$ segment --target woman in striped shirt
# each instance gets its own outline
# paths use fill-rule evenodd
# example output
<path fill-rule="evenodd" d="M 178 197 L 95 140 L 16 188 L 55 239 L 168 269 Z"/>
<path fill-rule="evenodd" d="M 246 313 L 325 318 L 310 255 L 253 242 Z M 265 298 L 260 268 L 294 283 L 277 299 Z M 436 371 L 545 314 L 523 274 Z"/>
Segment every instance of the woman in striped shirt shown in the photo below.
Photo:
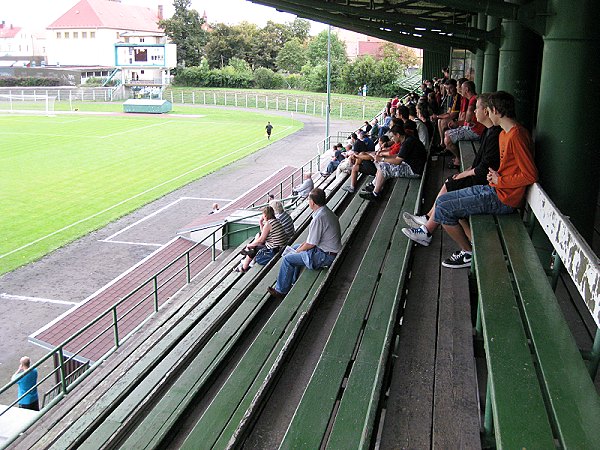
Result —
<path fill-rule="evenodd" d="M 276 219 L 274 210 L 269 206 L 262 208 L 262 215 L 259 221 L 260 233 L 255 239 L 242 250 L 242 254 L 246 256 L 239 266 L 233 270 L 243 273 L 247 271 L 253 258 L 258 264 L 265 265 L 275 256 L 282 246 L 286 245 L 288 238 L 281 223 Z"/>

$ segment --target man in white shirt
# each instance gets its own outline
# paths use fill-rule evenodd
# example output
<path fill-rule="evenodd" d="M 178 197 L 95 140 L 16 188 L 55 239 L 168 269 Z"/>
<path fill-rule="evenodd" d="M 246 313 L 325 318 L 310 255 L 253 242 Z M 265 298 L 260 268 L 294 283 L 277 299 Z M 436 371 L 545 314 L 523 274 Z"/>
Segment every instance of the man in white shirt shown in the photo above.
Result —
<path fill-rule="evenodd" d="M 341 249 L 341 230 L 338 217 L 325 205 L 326 201 L 325 191 L 316 187 L 310 193 L 308 197 L 309 206 L 313 212 L 307 239 L 304 243 L 294 246 L 295 251 L 282 257 L 282 261 L 275 288 L 269 287 L 267 292 L 277 299 L 282 299 L 289 291 L 297 279 L 302 268 L 317 269 L 330 266 Z"/>

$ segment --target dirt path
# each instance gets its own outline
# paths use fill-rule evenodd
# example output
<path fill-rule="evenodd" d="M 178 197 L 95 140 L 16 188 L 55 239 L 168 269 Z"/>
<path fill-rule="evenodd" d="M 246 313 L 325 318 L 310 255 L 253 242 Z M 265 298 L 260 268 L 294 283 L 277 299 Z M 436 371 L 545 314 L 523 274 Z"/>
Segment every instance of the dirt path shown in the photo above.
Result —
<path fill-rule="evenodd" d="M 3 326 L 0 332 L 1 345 L 0 360 L 0 386 L 8 381 L 16 369 L 20 356 L 27 354 L 36 362 L 47 351 L 26 341 L 28 336 L 85 299 L 173 238 L 178 230 L 197 217 L 208 213 L 214 201 L 222 205 L 237 197 L 284 165 L 299 166 L 316 154 L 316 144 L 325 134 L 324 119 L 296 114 L 295 118 L 304 122 L 305 126 L 302 130 L 216 172 L 193 182 L 96 231 L 91 233 L 35 262 L 0 277 L 0 313 L 3 319 Z M 332 121 L 330 134 L 355 128 L 361 125 L 359 121 Z M 16 388 L 14 394 L 0 396 L 0 404 L 16 396 Z M 51 362 L 40 371 L 46 374 L 51 368 Z"/>

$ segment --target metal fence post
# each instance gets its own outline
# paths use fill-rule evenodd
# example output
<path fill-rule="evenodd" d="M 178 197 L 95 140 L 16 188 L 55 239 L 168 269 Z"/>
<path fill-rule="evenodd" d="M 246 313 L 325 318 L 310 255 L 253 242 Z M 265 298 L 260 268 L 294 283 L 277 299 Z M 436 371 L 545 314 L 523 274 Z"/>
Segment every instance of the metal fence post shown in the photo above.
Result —
<path fill-rule="evenodd" d="M 191 279 L 190 257 L 190 251 L 186 252 L 186 259 L 187 277 L 187 283 L 190 283 Z"/>
<path fill-rule="evenodd" d="M 118 348 L 119 346 L 119 341 L 118 324 L 118 320 L 116 307 L 112 308 L 113 325 L 114 339 L 115 343 L 115 347 Z"/>
<path fill-rule="evenodd" d="M 158 285 L 157 276 L 155 276 L 153 277 L 154 297 L 154 309 L 156 313 L 158 310 Z"/>
<path fill-rule="evenodd" d="M 66 396 L 67 392 L 67 387 L 65 367 L 64 360 L 63 347 L 59 347 L 58 349 L 59 367 L 60 374 L 61 388 L 62 391 Z"/>

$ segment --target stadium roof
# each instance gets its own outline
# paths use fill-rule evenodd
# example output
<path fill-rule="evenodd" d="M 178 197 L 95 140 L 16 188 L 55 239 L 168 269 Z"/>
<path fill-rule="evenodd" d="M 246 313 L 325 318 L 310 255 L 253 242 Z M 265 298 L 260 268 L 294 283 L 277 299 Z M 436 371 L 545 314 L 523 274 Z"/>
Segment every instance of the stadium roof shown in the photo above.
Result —
<path fill-rule="evenodd" d="M 484 48 L 486 40 L 497 40 L 499 31 L 487 32 L 472 26 L 472 20 L 479 12 L 502 18 L 515 18 L 526 10 L 514 4 L 498 0 L 480 0 L 476 1 L 454 0 L 434 0 L 426 1 L 402 0 L 249 0 L 255 3 L 268 6 L 306 18 L 404 45 L 438 51 L 445 51 L 451 46 L 474 51 L 478 48 Z"/>
<path fill-rule="evenodd" d="M 102 28 L 106 29 L 129 30 L 157 32 L 161 31 L 158 26 L 158 11 L 142 6 L 127 5 L 117 2 L 106 0 L 82 0 L 46 28 L 51 29 L 83 29 L 90 28 L 97 29 Z"/>

